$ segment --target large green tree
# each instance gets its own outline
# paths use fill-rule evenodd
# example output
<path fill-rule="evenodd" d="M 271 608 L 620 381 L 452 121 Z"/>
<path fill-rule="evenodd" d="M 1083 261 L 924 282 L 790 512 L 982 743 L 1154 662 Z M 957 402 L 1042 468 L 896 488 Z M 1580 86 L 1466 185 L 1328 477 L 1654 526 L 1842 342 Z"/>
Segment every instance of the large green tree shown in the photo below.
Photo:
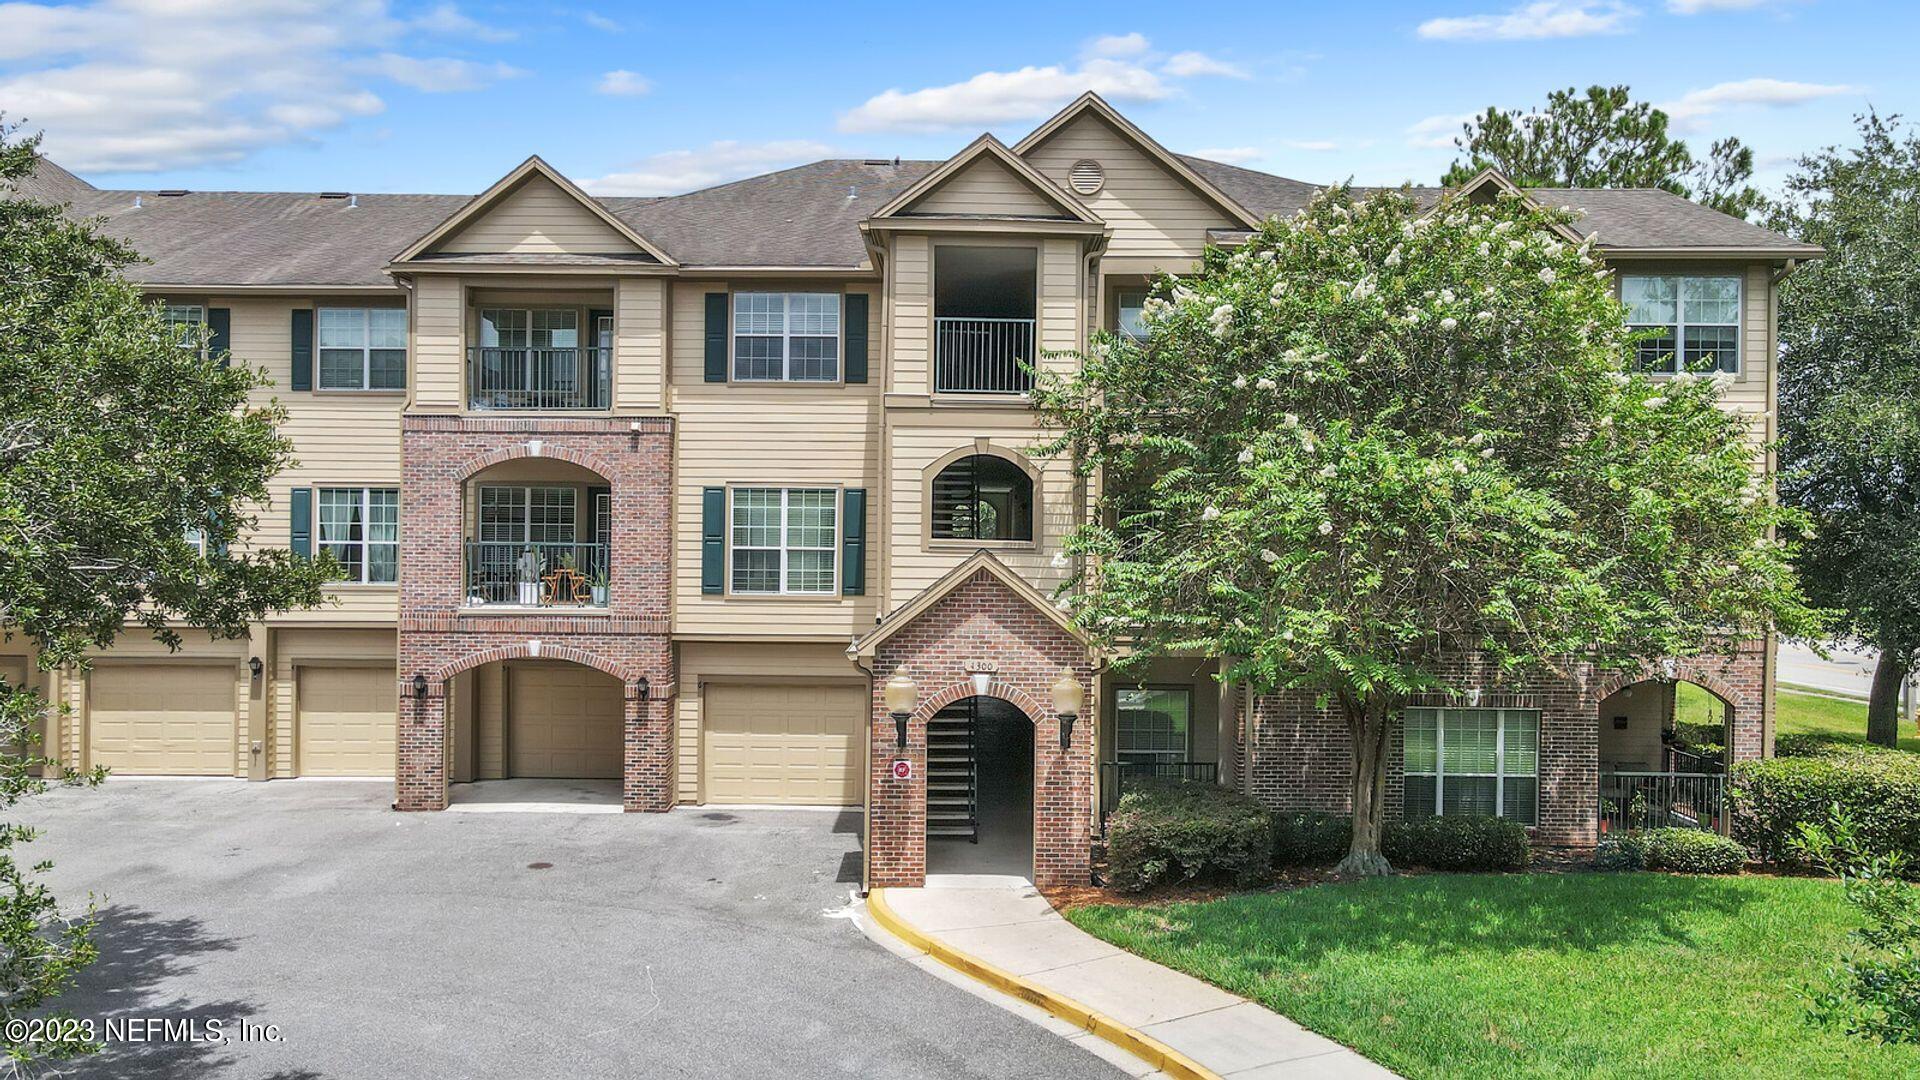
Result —
<path fill-rule="evenodd" d="M 230 552 L 229 546 L 255 523 L 250 507 L 266 501 L 268 479 L 290 464 L 291 446 L 277 431 L 279 408 L 248 404 L 265 375 L 206 354 L 209 342 L 202 328 L 173 326 L 121 273 L 137 255 L 58 207 L 20 196 L 36 162 L 33 143 L 0 126 L 0 634 L 33 642 L 42 668 L 85 664 L 89 651 L 107 647 L 131 624 L 176 647 L 184 627 L 232 637 L 271 611 L 319 604 L 330 563 L 298 560 L 285 550 Z M 0 822 L 0 1020 L 43 1011 L 94 956 L 92 911 L 65 914 L 39 877 L 48 864 L 28 861 L 22 849 L 35 835 L 26 825 Z M 49 777 L 66 784 L 97 783 L 101 773 L 81 774 L 47 759 L 38 747 L 49 707 L 36 691 L 0 680 L 0 812 L 47 788 Z M 83 1041 L 30 1041 L 5 1024 L 0 1050 L 16 1063 L 90 1050 Z"/>
<path fill-rule="evenodd" d="M 1696 159 L 1688 144 L 1669 135 L 1669 116 L 1649 103 L 1634 101 L 1627 86 L 1593 86 L 1583 93 L 1574 88 L 1550 92 L 1544 108 L 1505 110 L 1491 106 L 1465 123 L 1454 144 L 1462 153 L 1441 181 L 1448 186 L 1460 185 L 1487 167 L 1497 167 L 1521 187 L 1646 187 L 1670 191 L 1731 215 L 1744 217 L 1763 204 L 1762 196 L 1749 184 L 1753 171 L 1753 152 L 1733 137 L 1713 142 L 1705 159 Z"/>
<path fill-rule="evenodd" d="M 1858 144 L 1805 156 L 1785 185 L 1789 197 L 1775 213 L 1775 227 L 1826 249 L 1826 257 L 1797 268 L 1782 286 L 1780 305 L 1781 492 L 1784 498 L 1813 517 L 1817 533 L 1799 552 L 1799 570 L 1812 599 L 1839 612 L 1842 636 L 1880 651 L 1868 707 L 1867 737 L 1876 744 L 1896 745 L 1899 688 L 1920 661 L 1920 139 L 1891 119 L 1869 114 L 1858 121 Z"/>
<path fill-rule="evenodd" d="M 1098 640 L 1137 661 L 1177 653 L 1230 657 L 1229 675 L 1257 694 L 1294 691 L 1336 707 L 1351 731 L 1353 834 L 1344 872 L 1383 873 L 1379 844 L 1390 729 L 1409 695 L 1448 690 L 1447 659 L 1479 651 L 1504 679 L 1589 661 L 1607 666 L 1702 651 L 1724 635 L 1809 625 L 1775 527 L 1797 523 L 1754 482 L 1755 459 L 1744 422 L 1718 406 L 1718 378 L 1654 379 L 1628 371 L 1624 313 L 1590 247 L 1562 231 L 1571 216 L 1508 196 L 1484 206 L 1450 198 L 1425 215 L 1405 193 L 1385 192 L 1361 202 L 1335 189 L 1292 220 L 1270 222 L 1236 252 L 1210 251 L 1197 277 L 1162 281 L 1146 304 L 1147 338 L 1102 337 L 1073 376 L 1042 376 L 1036 403 L 1062 436 L 1043 448 L 1102 478 L 1099 516 L 1073 533 L 1068 551 L 1087 558 L 1064 592 L 1073 617 Z"/>

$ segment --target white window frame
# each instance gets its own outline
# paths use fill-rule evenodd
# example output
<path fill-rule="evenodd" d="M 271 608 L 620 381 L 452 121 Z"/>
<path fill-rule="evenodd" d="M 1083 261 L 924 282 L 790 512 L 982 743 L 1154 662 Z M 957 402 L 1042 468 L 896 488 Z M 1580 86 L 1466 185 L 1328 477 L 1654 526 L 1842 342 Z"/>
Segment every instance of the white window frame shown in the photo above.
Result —
<path fill-rule="evenodd" d="M 844 305 L 841 293 L 799 290 L 794 291 L 743 290 L 732 293 L 729 320 L 729 381 L 741 383 L 795 383 L 807 385 L 830 385 L 839 383 L 843 377 L 845 329 Z M 739 341 L 743 338 L 767 339 L 780 341 L 781 374 L 777 377 L 754 377 L 740 375 Z M 827 376 L 796 376 L 793 372 L 793 338 L 829 337 L 833 337 L 832 368 Z M 796 334 L 793 329 L 792 300 L 800 296 L 825 298 L 831 301 L 834 334 Z M 741 299 L 745 297 L 779 298 L 780 302 L 780 328 L 778 332 L 742 332 L 740 328 L 742 311 Z"/>
<path fill-rule="evenodd" d="M 385 587 L 397 585 L 400 518 L 399 488 L 382 486 L 335 486 L 316 488 L 315 493 L 313 542 L 316 550 L 344 547 L 358 548 L 360 571 L 358 578 L 339 578 L 330 583 L 336 585 L 368 585 Z M 358 497 L 357 507 L 361 525 L 361 537 L 357 540 L 329 540 L 325 538 L 323 512 L 329 494 L 342 492 L 355 493 Z M 394 540 L 377 540 L 372 539 L 373 524 L 371 496 L 373 492 L 392 493 L 394 512 Z M 370 578 L 373 551 L 376 547 L 393 549 L 394 580 L 374 580 Z"/>
<path fill-rule="evenodd" d="M 1115 289 L 1115 333 L 1143 343 L 1151 332 L 1142 320 L 1137 334 L 1126 329 L 1124 319 L 1127 308 L 1126 300 L 1130 297 L 1138 297 L 1141 303 L 1136 309 L 1144 312 L 1144 303 L 1152 294 L 1148 287 Z"/>
<path fill-rule="evenodd" d="M 207 309 L 204 304 L 194 303 L 176 303 L 161 301 L 159 306 L 162 317 L 170 331 L 178 332 L 177 328 L 184 326 L 191 327 L 196 334 L 206 327 Z"/>
<path fill-rule="evenodd" d="M 402 316 L 403 341 L 407 330 L 404 308 L 374 305 L 369 306 L 323 305 L 315 309 L 315 388 L 328 392 L 391 393 L 405 392 L 409 359 L 407 343 L 401 346 L 401 380 L 398 386 L 373 387 L 371 383 L 371 353 L 377 350 L 373 343 L 372 313 L 376 311 L 399 312 Z M 358 346 L 327 345 L 324 340 L 326 324 L 323 312 L 358 313 L 362 343 Z M 327 385 L 326 380 L 327 367 L 323 353 L 328 352 L 357 351 L 361 354 L 359 385 Z M 390 351 L 390 347 L 381 346 L 377 351 Z"/>
<path fill-rule="evenodd" d="M 1149 685 L 1142 687 L 1121 687 L 1116 690 L 1114 726 L 1114 758 L 1118 762 L 1140 761 L 1158 763 L 1191 761 L 1194 735 L 1194 696 L 1191 687 Z M 1184 730 L 1181 736 L 1181 746 L 1176 750 L 1156 748 L 1131 750 L 1124 744 L 1130 729 L 1121 717 L 1129 711 L 1126 701 L 1128 694 L 1144 695 L 1161 694 L 1179 694 L 1186 699 Z M 1139 711 L 1146 711 L 1143 705 L 1135 708 Z"/>
<path fill-rule="evenodd" d="M 838 597 L 839 593 L 839 555 L 842 536 L 841 490 L 833 487 L 782 487 L 744 485 L 727 489 L 727 538 L 726 581 L 728 594 L 746 596 L 792 596 L 814 598 Z M 779 546 L 740 545 L 735 542 L 735 511 L 738 495 L 743 492 L 774 492 L 780 493 Z M 791 543 L 793 524 L 793 496 L 797 494 L 826 494 L 832 519 L 831 536 L 826 546 L 799 546 Z M 735 553 L 741 551 L 777 551 L 779 588 L 775 590 L 743 589 L 736 586 Z M 792 568 L 790 554 L 795 551 L 826 552 L 830 576 L 826 587 L 821 589 L 796 589 L 791 586 Z"/>
<path fill-rule="evenodd" d="M 1629 330 L 1671 329 L 1674 335 L 1673 370 L 1645 370 L 1646 374 L 1655 377 L 1672 377 L 1686 370 L 1686 335 L 1689 327 L 1733 328 L 1733 369 L 1727 374 L 1740 375 L 1744 367 L 1743 329 L 1745 297 L 1745 276 L 1737 273 L 1639 273 L 1621 275 L 1620 284 L 1622 299 L 1626 296 L 1627 282 L 1635 280 L 1666 278 L 1674 280 L 1675 323 L 1659 323 L 1629 323 Z M 1733 322 L 1695 322 L 1688 319 L 1685 282 L 1689 280 L 1722 279 L 1733 281 L 1735 287 L 1734 308 L 1735 318 Z M 1716 354 L 1716 371 L 1720 359 Z"/>
<path fill-rule="evenodd" d="M 563 484 L 481 484 L 475 500 L 474 534 L 478 543 L 489 543 L 576 547 L 580 545 L 581 489 Z M 534 492 L 542 492 L 544 497 L 556 492 L 565 492 L 571 500 L 572 508 L 569 526 L 571 538 L 566 540 L 532 540 Z M 484 533 L 489 524 L 483 517 L 486 495 L 489 491 L 504 491 L 516 494 L 512 504 L 514 520 L 508 523 L 518 535 L 506 539 L 490 539 Z"/>
<path fill-rule="evenodd" d="M 1403 768 L 1403 776 L 1433 777 L 1434 781 L 1433 816 L 1444 816 L 1446 780 L 1448 776 L 1477 779 L 1493 778 L 1495 782 L 1495 817 L 1505 818 L 1508 779 L 1531 779 L 1534 784 L 1534 820 L 1520 823 L 1537 826 L 1540 816 L 1541 788 L 1539 776 L 1541 732 L 1543 721 L 1542 710 L 1535 708 L 1445 707 L 1421 707 L 1407 709 L 1408 714 L 1417 711 L 1435 713 L 1434 767 L 1431 772 Z M 1449 714 L 1488 710 L 1495 713 L 1496 756 L 1494 773 L 1448 772 L 1445 768 L 1446 722 Z M 1534 771 L 1530 774 L 1507 771 L 1506 741 L 1509 716 L 1517 718 L 1531 717 L 1534 727 Z"/>

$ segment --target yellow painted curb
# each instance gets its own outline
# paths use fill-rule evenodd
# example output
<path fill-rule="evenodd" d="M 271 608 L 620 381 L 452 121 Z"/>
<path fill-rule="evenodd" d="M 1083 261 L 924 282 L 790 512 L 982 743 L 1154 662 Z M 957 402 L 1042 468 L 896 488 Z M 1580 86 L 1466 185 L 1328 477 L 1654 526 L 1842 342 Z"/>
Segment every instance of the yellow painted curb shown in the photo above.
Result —
<path fill-rule="evenodd" d="M 884 898 L 884 888 L 870 890 L 866 903 L 876 922 L 912 946 L 955 969 L 1002 992 L 1032 1004 L 1123 1049 L 1165 1073 L 1186 1080 L 1222 1080 L 1221 1076 L 1157 1039 L 1075 1001 L 921 933 L 892 910 Z"/>

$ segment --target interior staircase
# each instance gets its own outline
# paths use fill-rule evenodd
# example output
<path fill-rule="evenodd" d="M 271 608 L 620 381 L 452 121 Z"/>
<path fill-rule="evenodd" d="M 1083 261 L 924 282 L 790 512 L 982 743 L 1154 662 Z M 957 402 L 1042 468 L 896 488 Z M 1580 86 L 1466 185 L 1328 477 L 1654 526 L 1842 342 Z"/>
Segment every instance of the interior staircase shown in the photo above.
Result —
<path fill-rule="evenodd" d="M 942 709 L 929 720 L 928 729 L 926 833 L 928 837 L 964 838 L 978 843 L 978 779 L 976 757 L 978 724 L 977 699 L 969 698 Z"/>

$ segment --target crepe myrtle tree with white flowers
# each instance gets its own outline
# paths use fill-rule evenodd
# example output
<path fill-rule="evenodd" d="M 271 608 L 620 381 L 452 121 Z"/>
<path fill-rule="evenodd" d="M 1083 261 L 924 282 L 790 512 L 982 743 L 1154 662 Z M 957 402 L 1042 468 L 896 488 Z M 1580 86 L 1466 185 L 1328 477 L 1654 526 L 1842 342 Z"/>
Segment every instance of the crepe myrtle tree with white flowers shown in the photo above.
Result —
<path fill-rule="evenodd" d="M 1591 241 L 1570 240 L 1575 213 L 1505 196 L 1485 205 L 1451 198 L 1426 214 L 1402 191 L 1365 199 L 1334 188 L 1289 221 L 1271 221 L 1237 251 L 1209 250 L 1198 276 L 1160 281 L 1146 304 L 1147 337 L 1101 336 L 1072 375 L 1039 374 L 1035 404 L 1060 436 L 1039 448 L 1100 479 L 1099 512 L 1067 541 L 1076 568 L 1060 595 L 1078 625 L 1134 663 L 1173 653 L 1230 657 L 1226 675 L 1256 693 L 1305 692 L 1344 713 L 1352 738 L 1352 843 L 1341 873 L 1387 873 L 1380 842 L 1390 729 L 1408 695 L 1467 690 L 1444 683 L 1445 658 L 1478 651 L 1505 679 L 1584 662 L 1621 668 L 1641 658 L 1699 653 L 1731 635 L 1808 629 L 1818 619 L 1799 596 L 1781 535 L 1800 535 L 1801 517 L 1774 504 L 1756 474 L 1746 423 L 1716 405 L 1721 387 L 1713 377 L 1650 378 L 1628 370 L 1631 335 Z"/>

